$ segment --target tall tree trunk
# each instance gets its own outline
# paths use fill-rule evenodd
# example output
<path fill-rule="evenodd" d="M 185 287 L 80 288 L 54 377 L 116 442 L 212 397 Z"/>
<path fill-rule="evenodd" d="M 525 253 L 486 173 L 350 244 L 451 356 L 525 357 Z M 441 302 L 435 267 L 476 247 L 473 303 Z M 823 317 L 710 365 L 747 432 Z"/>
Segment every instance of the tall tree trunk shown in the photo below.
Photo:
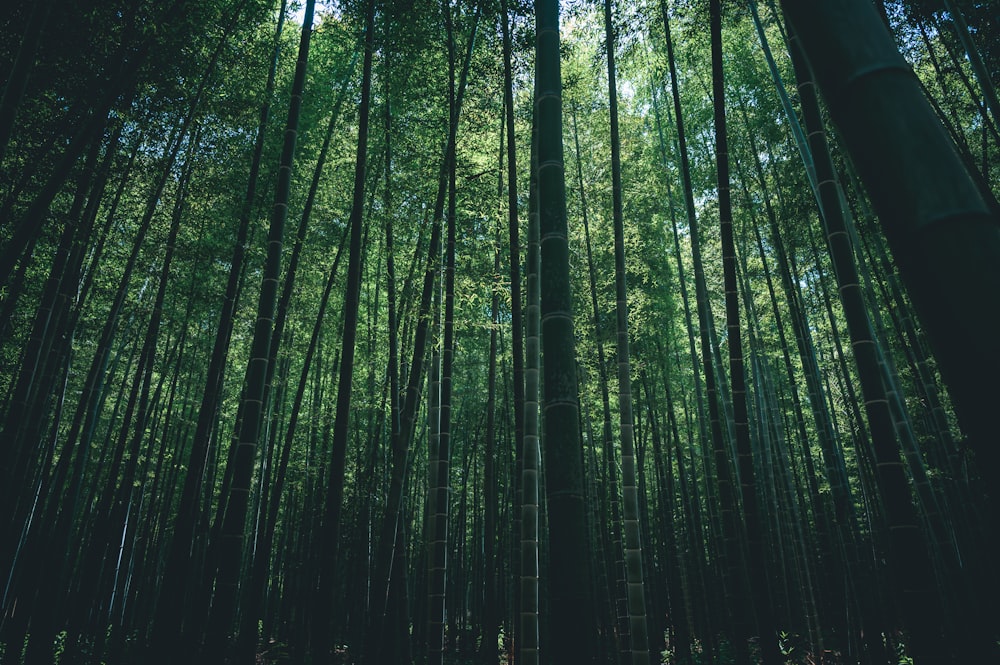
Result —
<path fill-rule="evenodd" d="M 256 201 L 256 193 L 278 62 L 280 38 L 285 16 L 285 0 L 281 1 L 276 29 L 274 52 L 261 106 L 246 190 L 243 199 L 227 282 L 194 433 L 185 468 L 184 480 L 163 576 L 162 592 L 157 605 L 151 640 L 150 658 L 156 662 L 170 661 L 177 648 L 185 649 L 193 638 L 178 638 L 179 634 L 191 636 L 190 627 L 184 624 L 186 596 L 190 591 L 190 560 L 195 540 L 195 531 L 199 516 L 199 498 L 202 493 L 213 432 L 218 420 L 222 386 L 242 281 L 251 217 Z"/>
<path fill-rule="evenodd" d="M 743 512 L 743 526 L 748 548 L 749 577 L 747 583 L 755 613 L 764 665 L 777 665 L 782 661 L 777 642 L 777 634 L 771 602 L 762 529 L 758 504 L 753 455 L 750 437 L 745 368 L 743 352 L 730 186 L 728 141 L 725 104 L 725 83 L 723 66 L 721 0 L 710 0 L 710 22 L 712 61 L 712 83 L 715 133 L 715 151 L 726 313 L 726 323 L 734 417 L 738 474 Z"/>
<path fill-rule="evenodd" d="M 392 563 L 403 546 L 402 506 L 405 474 L 409 459 L 409 453 L 413 439 L 424 366 L 431 305 L 441 244 L 441 227 L 448 184 L 449 165 L 455 158 L 457 132 L 482 5 L 478 2 L 455 96 L 455 113 L 452 119 L 438 176 L 438 189 L 433 210 L 432 230 L 427 253 L 428 258 L 418 310 L 414 335 L 412 359 L 407 377 L 408 381 L 400 412 L 400 430 L 392 445 L 390 482 L 372 582 L 372 606 L 367 627 L 363 658 L 366 663 L 383 663 L 388 656 L 385 643 L 390 594 L 393 584 L 400 584 L 400 577 L 406 573 Z"/>
<path fill-rule="evenodd" d="M 923 95 L 911 69 L 906 65 L 872 5 L 864 0 L 785 1 L 786 16 L 800 37 L 802 46 L 843 138 L 871 198 L 952 395 L 959 422 L 985 476 L 1000 465 L 1000 451 L 995 444 L 993 412 L 1000 401 L 1000 384 L 982 381 L 980 377 L 1000 374 L 1000 349 L 980 331 L 1000 326 L 1000 226 L 993 196 L 978 189 Z M 989 489 L 991 548 L 995 552 L 1000 535 L 1000 493 Z"/>
<path fill-rule="evenodd" d="M 541 364 L 540 323 L 540 241 L 538 221 L 537 163 L 537 117 L 533 117 L 530 164 L 528 238 L 526 262 L 525 357 L 524 435 L 520 485 L 521 497 L 519 506 L 520 516 L 519 546 L 520 564 L 518 619 L 518 630 L 516 634 L 517 662 L 521 665 L 538 665 L 540 661 L 539 581 L 540 575 L 540 559 L 539 520 L 541 470 L 540 421 L 539 405 Z"/>
<path fill-rule="evenodd" d="M 599 604 L 609 606 L 607 618 L 601 616 L 613 638 L 617 660 L 621 659 L 625 645 L 619 642 L 628 637 L 626 585 L 622 541 L 621 514 L 617 465 L 614 453 L 609 384 L 606 357 L 600 322 L 596 273 L 591 240 L 588 208 L 583 179 L 576 111 L 575 106 L 571 111 L 580 201 L 580 211 L 584 232 L 594 339 L 597 352 L 598 379 L 601 395 L 601 444 L 605 473 L 597 499 L 598 507 L 600 556 L 603 568 L 599 573 L 604 582 L 599 590 L 602 596 Z M 595 462 L 594 472 L 599 471 Z"/>
<path fill-rule="evenodd" d="M 454 351 L 454 300 L 456 213 L 456 159 L 449 162 L 447 212 L 445 216 L 446 236 L 442 266 L 443 277 L 442 282 L 443 313 L 440 363 L 432 361 L 439 372 L 439 387 L 436 392 L 437 418 L 432 424 L 432 434 L 436 432 L 436 444 L 431 443 L 428 462 L 428 563 L 428 630 L 427 641 L 428 665 L 443 665 L 445 648 L 446 618 L 458 615 L 457 607 L 447 612 L 446 598 L 448 585 L 447 572 L 449 534 L 451 397 L 451 388 Z M 448 65 L 449 124 L 456 123 L 454 25 L 450 0 L 444 0 Z M 452 632 L 452 641 L 457 639 Z"/>
<path fill-rule="evenodd" d="M 611 0 L 604 0 L 604 10 L 608 79 L 612 179 L 617 332 L 616 337 L 619 420 L 622 472 L 624 551 L 629 624 L 629 648 L 633 665 L 644 665 L 649 662 L 649 649 L 646 621 L 646 605 L 644 589 L 639 508 L 633 429 L 630 350 L 629 345 L 621 156 L 615 56 L 616 43 Z"/>
<path fill-rule="evenodd" d="M 946 623 L 937 615 L 941 600 L 933 587 L 933 574 L 926 542 L 919 529 L 892 421 L 889 402 L 879 363 L 880 352 L 875 342 L 862 291 L 834 173 L 821 124 L 818 103 L 799 49 L 799 41 L 793 27 L 791 43 L 805 119 L 818 176 L 822 217 L 852 343 L 878 466 L 878 480 L 890 532 L 890 552 L 897 577 L 894 586 L 910 635 L 913 656 L 917 661 L 942 662 L 945 658 L 945 640 L 941 632 Z"/>
<path fill-rule="evenodd" d="M 524 457 L 525 423 L 525 355 L 522 284 L 521 277 L 522 266 L 520 233 L 518 211 L 517 154 L 517 143 L 515 131 L 515 112 L 513 94 L 512 42 L 507 0 L 501 0 L 501 23 L 503 42 L 504 98 L 504 115 L 506 128 L 507 164 L 507 225 L 509 244 L 508 271 L 510 279 L 510 296 L 513 416 L 514 424 L 514 457 L 515 471 L 512 476 L 514 506 L 513 510 L 514 526 L 511 537 L 518 543 L 521 536 L 521 517 L 520 500 L 522 489 L 519 473 Z M 521 586 L 519 580 L 515 580 L 513 591 L 513 606 L 518 609 Z M 516 644 L 520 642 L 517 636 L 521 623 L 515 619 L 510 627 Z M 513 558 L 515 579 L 519 574 L 520 557 Z"/>
<path fill-rule="evenodd" d="M 347 282 L 345 287 L 340 367 L 332 447 L 333 456 L 328 471 L 327 497 L 323 523 L 322 550 L 327 556 L 325 565 L 320 566 L 320 582 L 314 614 L 314 625 L 311 644 L 316 663 L 326 662 L 333 648 L 336 631 L 332 630 L 330 610 L 333 604 L 333 560 L 339 539 L 349 421 L 350 415 L 359 304 L 361 291 L 362 238 L 371 96 L 374 35 L 375 0 L 368 0 L 365 11 L 365 36 L 361 94 L 358 119 L 358 133 L 351 214 L 348 223 L 350 230 Z"/>
<path fill-rule="evenodd" d="M 221 525 L 217 566 L 211 560 L 208 565 L 217 569 L 216 575 L 210 575 L 216 582 L 202 659 L 206 664 L 222 662 L 227 648 L 237 605 L 238 590 L 242 573 L 246 524 L 257 446 L 261 436 L 262 410 L 267 397 L 265 385 L 272 343 L 277 344 L 279 340 L 272 340 L 284 230 L 290 196 L 291 178 L 312 30 L 315 0 L 307 0 L 278 175 L 276 197 L 271 216 L 265 261 L 242 403 L 242 417 L 232 453 L 233 478 L 228 490 L 227 508 Z"/>
<path fill-rule="evenodd" d="M 490 342 L 488 360 L 486 419 L 486 429 L 484 441 L 483 482 L 483 582 L 482 635 L 479 657 L 484 665 L 499 665 L 497 645 L 501 618 L 498 589 L 497 552 L 501 542 L 497 537 L 497 520 L 500 502 L 497 473 L 496 391 L 499 317 L 499 301 L 501 258 L 501 233 L 499 225 L 496 232 L 496 245 L 494 251 L 494 281 L 492 285 Z M 498 199 L 503 200 L 503 176 L 501 172 L 499 179 Z M 504 133 L 502 128 L 501 139 L 502 145 Z M 501 145 L 501 165 L 503 152 Z"/>
<path fill-rule="evenodd" d="M 689 348 L 695 365 L 699 364 L 694 338 L 697 334 L 701 353 L 700 368 L 704 380 L 706 409 L 702 408 L 697 369 L 696 374 L 697 419 L 700 432 L 700 445 L 704 466 L 708 516 L 709 545 L 722 555 L 721 565 L 724 573 L 721 577 L 724 588 L 739 581 L 729 579 L 725 561 L 725 550 L 736 551 L 736 530 L 725 526 L 735 513 L 731 463 L 727 453 L 721 419 L 720 397 L 715 362 L 714 325 L 709 304 L 701 247 L 701 237 L 695 206 L 693 185 L 679 90 L 679 84 L 665 0 L 660 4 L 666 38 L 675 120 L 677 124 L 677 140 L 685 208 L 689 231 L 695 288 L 695 306 L 698 325 L 696 332 L 689 310 L 685 307 L 685 318 L 689 333 Z M 734 595 L 724 610 L 730 631 L 736 642 L 742 644 L 748 631 L 749 620 L 745 608 L 745 596 L 733 590 Z M 674 223 L 674 243 L 679 269 L 681 265 L 679 234 Z M 706 640 L 706 647 L 714 649 L 713 640 Z M 681 286 L 682 298 L 686 289 Z"/>
<path fill-rule="evenodd" d="M 591 567 L 587 531 L 581 440 L 579 431 L 575 344 L 569 274 L 569 255 L 562 139 L 561 79 L 559 47 L 559 5 L 555 0 L 536 0 L 536 84 L 535 109 L 538 125 L 538 159 L 537 164 L 540 243 L 541 328 L 544 363 L 545 472 L 549 537 L 549 624 L 553 661 L 557 665 L 578 665 L 592 661 L 596 614 L 593 599 Z"/>

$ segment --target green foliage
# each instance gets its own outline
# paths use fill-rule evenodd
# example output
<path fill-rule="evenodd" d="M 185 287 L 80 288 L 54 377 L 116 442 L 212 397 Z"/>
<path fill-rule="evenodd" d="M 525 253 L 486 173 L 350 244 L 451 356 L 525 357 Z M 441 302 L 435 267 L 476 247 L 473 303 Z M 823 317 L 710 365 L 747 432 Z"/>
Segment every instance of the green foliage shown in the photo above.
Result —
<path fill-rule="evenodd" d="M 138 652 L 156 603 L 225 292 L 274 42 L 277 2 L 198 0 L 167 14 L 168 2 L 89 1 L 61 3 L 48 19 L 0 169 L 0 251 L 6 248 L 50 178 L 59 186 L 31 247 L 0 291 L 0 396 L 5 428 L 22 428 L 23 410 L 12 402 L 22 371 L 38 394 L 25 401 L 37 430 L 32 441 L 7 447 L 26 470 L 3 493 L 11 514 L 0 565 L 10 565 L 10 598 L 37 613 L 36 581 L 51 576 L 53 612 L 73 630 L 51 630 L 59 662 L 100 661 L 114 637 Z M 841 618 L 826 570 L 858 572 L 853 589 L 882 591 L 882 510 L 850 346 L 811 187 L 746 7 L 727 2 L 724 32 L 742 324 L 749 337 L 746 365 L 757 468 L 767 480 L 759 498 L 773 513 L 765 526 L 784 657 L 792 664 L 844 657 L 841 633 L 823 642 L 840 651 L 818 655 L 818 634 Z M 684 306 L 695 312 L 693 267 L 659 1 L 616 4 L 626 263 L 638 448 L 645 452 L 642 480 L 648 579 L 658 611 L 663 662 L 730 662 L 733 643 L 708 632 L 722 623 L 716 472 L 705 452 L 702 359 L 689 356 Z M 336 562 L 340 659 L 355 658 L 369 600 L 363 589 L 390 488 L 389 336 L 398 337 L 405 386 L 448 117 L 449 71 L 441 2 L 401 0 L 378 5 L 360 316 L 347 465 L 343 537 Z M 346 95 L 320 179 L 278 358 L 251 501 L 263 500 L 284 445 L 291 446 L 262 621 L 260 662 L 297 662 L 316 571 L 341 339 L 345 251 L 310 367 L 304 356 L 349 215 L 360 87 L 361 2 L 327 3 L 315 25 L 289 205 L 289 229 L 297 226 L 342 81 Z M 469 634 L 479 618 L 481 550 L 495 546 L 506 616 L 515 616 L 512 550 L 518 484 L 512 396 L 510 308 L 506 237 L 500 232 L 501 274 L 493 274 L 498 230 L 506 227 L 506 173 L 501 156 L 502 44 L 493 4 L 486 3 L 458 134 L 455 341 L 450 572 L 454 572 L 454 634 Z M 614 366 L 615 309 L 608 102 L 601 6 L 582 0 L 563 4 L 561 54 L 564 163 L 567 183 L 569 262 L 582 426 L 588 457 L 603 451 L 597 342 Z M 868 203 L 843 149 L 832 144 L 846 202 L 856 218 L 857 258 L 867 269 L 866 302 L 902 396 L 897 426 L 913 428 L 910 475 L 926 479 L 933 498 L 962 519 L 947 528 L 939 548 L 988 569 L 966 535 L 978 527 L 963 511 L 982 492 L 963 456 L 954 415 Z M 278 39 L 280 49 L 240 297 L 190 556 L 191 579 L 201 579 L 222 490 L 252 333 L 299 29 L 290 19 Z M 995 191 L 1000 178 L 1000 136 L 941 2 L 884 2 L 897 42 L 938 108 L 961 155 Z M 712 129 L 706 1 L 667 2 L 677 66 L 716 349 L 726 352 Z M 159 280 L 175 204 L 182 219 L 151 368 L 151 417 L 139 433 L 127 526 L 106 524 L 125 475 L 112 471 L 121 436 L 137 430 L 129 395 L 143 380 L 136 369 Z M 532 3 L 510 1 L 514 46 L 514 96 L 522 263 L 526 238 L 535 28 Z M 492 295 L 500 293 L 497 425 L 500 544 L 482 543 L 483 453 Z M 421 623 L 427 386 L 404 487 L 405 554 L 414 625 Z M 957 0 L 990 73 L 1000 71 L 996 18 L 989 2 Z M 782 19 L 761 1 L 763 27 L 793 106 L 798 102 Z M 66 229 L 79 229 L 67 253 L 78 263 L 50 315 L 39 310 Z M 24 3 L 0 21 L 0 70 L 11 71 L 33 9 Z M 87 151 L 60 177 L 59 159 L 91 112 L 108 117 Z M 397 330 L 388 330 L 386 222 L 393 224 Z M 836 465 L 841 465 L 857 522 L 832 511 Z M 451 2 L 456 44 L 468 38 L 475 3 Z M 586 211 L 592 243 L 599 312 L 593 321 L 583 226 Z M 293 393 L 303 372 L 307 381 L 296 433 L 284 442 Z M 200 90 L 188 131 L 159 193 L 154 188 Z M 37 376 L 27 356 L 38 319 L 47 323 Z M 118 312 L 111 311 L 134 247 L 138 259 Z M 835 440 L 833 466 L 820 445 L 823 408 Z M 607 481 L 601 462 L 588 470 L 595 503 Z M 29 639 L 5 622 L 2 649 Z M 504 624 L 497 647 L 510 649 L 517 628 Z M 128 624 L 122 638 L 103 631 L 113 616 Z M 116 79 L 125 63 L 142 56 L 130 80 Z M 98 343 L 108 321 L 115 323 L 106 348 Z M 138 236 L 147 210 L 153 215 L 145 239 Z M 610 527 L 593 520 L 595 542 Z M 820 586 L 817 609 L 805 591 Z M 107 159 L 107 182 L 95 177 Z M 94 598 L 79 596 L 93 582 Z"/>

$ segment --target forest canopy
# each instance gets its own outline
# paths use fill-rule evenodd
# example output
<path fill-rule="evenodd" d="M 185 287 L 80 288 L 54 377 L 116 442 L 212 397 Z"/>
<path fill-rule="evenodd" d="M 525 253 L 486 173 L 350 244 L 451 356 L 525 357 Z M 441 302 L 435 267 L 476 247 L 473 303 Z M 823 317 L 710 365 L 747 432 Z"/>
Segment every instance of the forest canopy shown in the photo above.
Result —
<path fill-rule="evenodd" d="M 998 448 L 1000 289 L 1000 11 L 991 0 L 70 0 L 20 4 L 0 15 L 0 557 L 0 665 L 175 663 L 641 664 L 1000 663 Z"/>

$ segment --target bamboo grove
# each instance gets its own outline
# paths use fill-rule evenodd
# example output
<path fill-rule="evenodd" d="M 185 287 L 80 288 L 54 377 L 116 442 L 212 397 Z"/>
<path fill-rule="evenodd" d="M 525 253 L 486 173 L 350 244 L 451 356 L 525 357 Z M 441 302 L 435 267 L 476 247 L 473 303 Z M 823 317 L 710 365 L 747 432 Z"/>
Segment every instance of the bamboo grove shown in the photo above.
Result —
<path fill-rule="evenodd" d="M 1000 662 L 997 556 L 1000 377 L 1000 101 L 1000 14 L 991 0 L 410 0 L 59 0 L 20 4 L 0 15 L 0 501 L 0 662 L 11 664 L 250 663 L 783 664 Z"/>

